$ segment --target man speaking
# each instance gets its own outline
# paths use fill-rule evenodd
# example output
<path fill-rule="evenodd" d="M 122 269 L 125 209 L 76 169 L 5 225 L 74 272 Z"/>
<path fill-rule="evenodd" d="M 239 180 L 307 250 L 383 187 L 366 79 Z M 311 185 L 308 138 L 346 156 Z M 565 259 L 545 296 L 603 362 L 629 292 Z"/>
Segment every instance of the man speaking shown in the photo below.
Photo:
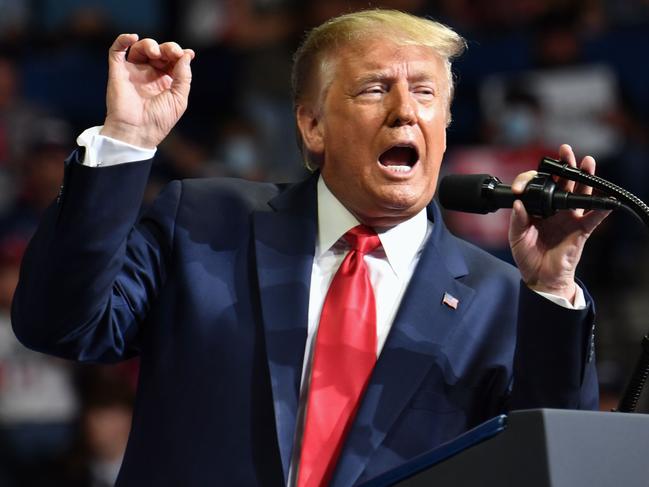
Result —
<path fill-rule="evenodd" d="M 449 234 L 433 199 L 445 147 L 453 88 L 450 61 L 464 49 L 464 40 L 442 24 L 395 11 L 369 10 L 337 17 L 312 30 L 294 57 L 293 80 L 296 117 L 303 153 L 314 175 L 299 184 L 286 185 L 227 179 L 190 180 L 171 183 L 139 222 L 138 212 L 155 150 L 184 112 L 190 90 L 192 50 L 128 34 L 119 35 L 110 49 L 106 118 L 103 126 L 87 130 L 78 139 L 80 147 L 67 161 L 61 195 L 47 212 L 25 258 L 13 308 L 14 331 L 25 344 L 37 350 L 85 362 L 112 362 L 140 355 L 141 370 L 131 434 L 117 486 L 287 485 L 292 486 L 352 486 L 393 468 L 505 410 L 533 407 L 596 408 L 597 388 L 591 345 L 593 315 L 591 299 L 575 281 L 575 270 L 587 238 L 607 213 L 567 210 L 545 220 L 530 219 L 520 201 L 514 205 L 509 239 L 518 270 Z M 512 187 L 519 194 L 534 172 L 518 175 Z M 571 147 L 561 146 L 560 159 L 577 166 Z M 563 189 L 587 195 L 591 189 L 561 181 Z M 594 174 L 595 160 L 586 156 L 579 167 Z"/>

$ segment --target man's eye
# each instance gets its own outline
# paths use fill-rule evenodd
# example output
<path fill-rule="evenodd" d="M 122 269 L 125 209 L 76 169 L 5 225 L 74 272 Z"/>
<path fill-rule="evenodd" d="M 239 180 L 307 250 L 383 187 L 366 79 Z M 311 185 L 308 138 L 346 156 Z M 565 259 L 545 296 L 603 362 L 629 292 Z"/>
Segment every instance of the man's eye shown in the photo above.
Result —
<path fill-rule="evenodd" d="M 365 88 L 362 92 L 362 94 L 381 94 L 385 92 L 385 91 L 384 87 L 380 86 L 370 86 L 372 87 Z"/>
<path fill-rule="evenodd" d="M 415 93 L 420 95 L 434 97 L 435 95 L 435 90 L 431 88 L 422 87 L 420 88 L 416 88 L 414 91 Z"/>

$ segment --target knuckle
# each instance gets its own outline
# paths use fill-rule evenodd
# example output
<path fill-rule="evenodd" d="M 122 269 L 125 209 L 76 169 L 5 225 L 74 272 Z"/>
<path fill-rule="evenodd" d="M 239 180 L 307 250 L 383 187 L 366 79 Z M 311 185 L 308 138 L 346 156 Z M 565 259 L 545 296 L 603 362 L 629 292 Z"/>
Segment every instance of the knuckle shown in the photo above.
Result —
<path fill-rule="evenodd" d="M 138 42 L 144 48 L 148 50 L 152 50 L 158 47 L 158 44 L 155 40 L 151 38 L 145 38 Z"/>
<path fill-rule="evenodd" d="M 178 43 L 174 42 L 166 42 L 162 47 L 164 46 L 165 51 L 178 55 L 182 55 L 183 51 Z"/>

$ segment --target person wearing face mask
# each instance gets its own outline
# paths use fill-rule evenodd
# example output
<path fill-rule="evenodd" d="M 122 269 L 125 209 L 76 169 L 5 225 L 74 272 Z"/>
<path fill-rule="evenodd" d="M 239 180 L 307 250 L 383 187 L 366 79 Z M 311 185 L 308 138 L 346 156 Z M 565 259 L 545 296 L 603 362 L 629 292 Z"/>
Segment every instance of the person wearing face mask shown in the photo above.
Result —
<path fill-rule="evenodd" d="M 517 201 L 510 224 L 510 242 L 518 269 L 449 234 L 433 198 L 445 149 L 452 94 L 451 60 L 464 50 L 464 40 L 447 26 L 397 11 L 368 9 L 334 18 L 311 31 L 297 52 L 293 69 L 294 106 L 300 143 L 312 177 L 298 184 L 256 183 L 233 179 L 173 181 L 139 222 L 136 217 L 155 150 L 186 109 L 194 51 L 122 33 L 110 48 L 106 119 L 103 125 L 84 132 L 78 139 L 80 147 L 67 161 L 63 187 L 27 251 L 13 307 L 14 331 L 22 341 L 35 349 L 77 360 L 111 362 L 140 355 L 141 372 L 132 428 L 117 485 L 354 485 L 393 468 L 505 410 L 532 407 L 596 408 L 597 388 L 592 352 L 593 302 L 574 277 L 586 239 L 607 214 L 600 212 L 565 211 L 545 220 L 532 219 Z M 573 167 L 578 165 L 571 147 L 562 145 L 559 156 Z M 518 175 L 512 188 L 520 193 L 534 172 Z M 596 161 L 586 156 L 578 166 L 593 174 Z M 591 189 L 561 182 L 562 189 L 588 194 Z"/>

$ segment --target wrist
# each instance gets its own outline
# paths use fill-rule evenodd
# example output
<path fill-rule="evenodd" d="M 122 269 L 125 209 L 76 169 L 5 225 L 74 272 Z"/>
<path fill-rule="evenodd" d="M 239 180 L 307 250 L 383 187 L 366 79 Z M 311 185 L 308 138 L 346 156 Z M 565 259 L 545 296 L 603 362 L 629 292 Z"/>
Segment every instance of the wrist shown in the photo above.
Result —
<path fill-rule="evenodd" d="M 138 133 L 138 127 L 134 125 L 114 123 L 107 120 L 106 121 L 98 134 L 143 149 L 154 149 L 157 147 L 157 143 L 150 137 Z"/>

